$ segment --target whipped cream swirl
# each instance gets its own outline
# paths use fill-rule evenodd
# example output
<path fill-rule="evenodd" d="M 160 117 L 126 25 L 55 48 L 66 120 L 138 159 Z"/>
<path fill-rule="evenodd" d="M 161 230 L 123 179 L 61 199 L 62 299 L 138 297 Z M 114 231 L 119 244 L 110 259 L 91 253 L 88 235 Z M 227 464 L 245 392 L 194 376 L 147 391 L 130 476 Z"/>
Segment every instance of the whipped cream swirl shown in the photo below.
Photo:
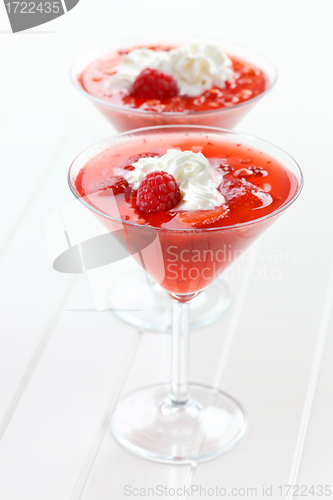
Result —
<path fill-rule="evenodd" d="M 111 78 L 109 83 L 112 88 L 120 90 L 124 89 L 130 91 L 135 80 L 142 70 L 149 68 L 155 69 L 173 76 L 177 83 L 179 91 L 179 95 L 186 95 L 192 97 L 198 96 L 206 90 L 215 87 L 224 88 L 226 81 L 232 81 L 234 77 L 234 73 L 232 67 L 232 63 L 228 56 L 217 47 L 211 44 L 197 43 L 198 44 L 186 45 L 167 51 L 163 50 L 157 51 L 146 48 L 137 48 L 122 56 L 122 63 L 115 68 L 116 72 Z"/>
<path fill-rule="evenodd" d="M 212 209 L 223 204 L 225 200 L 223 196 L 217 189 L 219 184 L 218 179 L 215 180 L 209 163 L 205 156 L 201 153 L 194 153 L 190 151 L 181 151 L 174 149 L 169 149 L 166 154 L 160 157 L 146 158 L 142 158 L 133 164 L 134 170 L 125 170 L 124 176 L 129 183 L 134 189 L 138 189 L 140 184 L 150 172 L 162 170 L 172 175 L 178 183 L 181 194 L 181 202 L 176 206 L 177 210 L 205 210 Z"/>

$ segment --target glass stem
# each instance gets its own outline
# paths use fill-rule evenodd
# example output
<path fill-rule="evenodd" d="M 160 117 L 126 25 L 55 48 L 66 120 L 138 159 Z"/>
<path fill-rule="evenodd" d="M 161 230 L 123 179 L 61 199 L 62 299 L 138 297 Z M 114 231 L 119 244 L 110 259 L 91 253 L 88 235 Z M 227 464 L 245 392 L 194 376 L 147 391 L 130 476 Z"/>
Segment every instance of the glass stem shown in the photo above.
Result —
<path fill-rule="evenodd" d="M 182 302 L 173 299 L 173 311 L 172 334 L 172 367 L 171 388 L 170 399 L 173 404 L 179 406 L 186 405 L 189 399 L 188 386 L 188 367 L 189 351 L 188 347 L 189 343 L 189 300 Z"/>

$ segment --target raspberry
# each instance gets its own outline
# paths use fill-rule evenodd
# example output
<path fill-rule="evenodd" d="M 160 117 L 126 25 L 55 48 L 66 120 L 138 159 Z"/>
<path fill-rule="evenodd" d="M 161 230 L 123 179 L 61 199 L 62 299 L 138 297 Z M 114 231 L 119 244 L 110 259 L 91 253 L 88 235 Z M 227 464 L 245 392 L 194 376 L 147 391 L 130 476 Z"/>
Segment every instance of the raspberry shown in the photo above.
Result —
<path fill-rule="evenodd" d="M 165 212 L 174 208 L 180 200 L 181 196 L 178 184 L 172 175 L 162 171 L 156 171 L 148 174 L 142 182 L 138 190 L 136 203 L 138 208 L 145 212 L 156 213 Z"/>
<path fill-rule="evenodd" d="M 135 97 L 141 98 L 146 100 L 155 99 L 164 100 L 176 96 L 178 92 L 177 84 L 175 80 L 172 76 L 151 68 L 146 68 L 139 74 L 134 82 L 132 93 Z"/>

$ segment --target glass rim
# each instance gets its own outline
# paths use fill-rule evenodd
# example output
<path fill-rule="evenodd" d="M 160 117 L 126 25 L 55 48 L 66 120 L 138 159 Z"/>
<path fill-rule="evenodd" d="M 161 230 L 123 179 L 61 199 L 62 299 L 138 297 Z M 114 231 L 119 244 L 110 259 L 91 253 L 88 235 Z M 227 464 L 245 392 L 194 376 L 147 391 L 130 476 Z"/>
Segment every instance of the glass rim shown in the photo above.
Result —
<path fill-rule="evenodd" d="M 218 39 L 213 37 L 203 37 L 198 40 L 204 40 L 205 38 L 219 43 L 223 46 L 223 43 L 233 46 L 237 49 L 251 52 L 255 56 L 262 58 L 269 65 L 273 71 L 273 76 L 272 80 L 264 91 L 256 96 L 246 101 L 227 107 L 217 108 L 210 110 L 187 112 L 170 112 L 145 110 L 118 105 L 99 98 L 91 94 L 83 88 L 79 82 L 79 74 L 76 70 L 76 66 L 82 58 L 105 48 L 105 50 L 112 47 L 112 42 L 98 46 L 83 53 L 74 60 L 70 67 L 70 78 L 73 85 L 80 93 L 98 104 L 103 105 L 112 109 L 113 108 L 121 112 L 132 113 L 145 116 L 150 115 L 157 116 L 164 115 L 172 117 L 176 117 L 200 115 L 200 116 L 221 113 L 226 113 L 252 103 L 256 102 L 270 91 L 276 83 L 278 76 L 276 65 L 264 55 L 259 52 L 244 45 L 222 39 Z M 139 38 L 144 39 L 143 35 L 136 37 L 132 37 L 133 40 Z M 115 46 L 118 42 L 113 42 Z M 126 44 L 126 40 L 124 40 L 124 44 Z M 85 67 L 86 68 L 88 66 L 89 62 Z"/>
<path fill-rule="evenodd" d="M 165 125 L 141 128 L 138 128 L 108 137 L 94 143 L 79 153 L 70 165 L 67 176 L 67 180 L 71 191 L 75 197 L 86 207 L 99 215 L 118 223 L 125 225 L 138 227 L 148 230 L 153 230 L 157 232 L 171 232 L 175 233 L 196 232 L 227 231 L 238 228 L 250 226 L 269 219 L 281 213 L 294 203 L 299 196 L 303 188 L 304 182 L 304 177 L 301 169 L 298 164 L 291 155 L 278 146 L 270 142 L 247 133 L 237 132 L 222 128 L 196 125 L 177 124 L 173 125 Z M 72 168 L 81 155 L 86 152 L 91 148 L 103 143 L 107 140 L 116 139 L 127 135 L 131 135 L 134 133 L 173 129 L 186 129 L 201 130 L 214 132 L 220 132 L 238 137 L 242 137 L 272 146 L 286 155 L 292 162 L 296 168 L 300 177 L 297 189 L 292 198 L 285 204 L 275 210 L 271 213 L 253 220 L 227 226 L 208 228 L 167 228 L 144 225 L 127 221 L 113 217 L 101 211 L 84 200 L 77 192 L 74 188 L 71 181 L 71 174 Z M 103 150 L 111 149 L 110 147 Z"/>

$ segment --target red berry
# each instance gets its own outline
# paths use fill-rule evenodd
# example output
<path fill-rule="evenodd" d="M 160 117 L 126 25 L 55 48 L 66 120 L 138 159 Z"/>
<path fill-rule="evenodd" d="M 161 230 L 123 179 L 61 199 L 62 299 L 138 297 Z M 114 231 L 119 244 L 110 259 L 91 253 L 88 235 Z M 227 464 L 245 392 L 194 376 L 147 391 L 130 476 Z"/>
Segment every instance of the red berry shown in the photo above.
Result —
<path fill-rule="evenodd" d="M 133 96 L 147 100 L 154 99 L 164 100 L 176 96 L 178 92 L 177 84 L 175 80 L 172 76 L 151 68 L 146 68 L 139 74 L 134 82 L 132 92 Z"/>
<path fill-rule="evenodd" d="M 156 213 L 165 212 L 174 208 L 179 203 L 181 196 L 178 184 L 172 175 L 162 171 L 154 171 L 147 175 L 139 187 L 137 194 L 137 207 L 145 212 Z"/>
<path fill-rule="evenodd" d="M 227 180 L 222 183 L 219 188 L 220 191 L 224 196 L 228 203 L 229 208 L 241 208 L 253 209 L 258 208 L 264 205 L 263 197 L 265 197 L 265 193 L 255 185 L 247 181 L 243 178 L 244 179 L 237 179 Z"/>
<path fill-rule="evenodd" d="M 87 191 L 86 189 L 86 195 L 107 190 L 112 189 L 114 195 L 119 195 L 117 194 L 123 193 L 127 190 L 129 186 L 127 180 L 120 177 L 108 177 L 97 180 L 93 183 L 91 185 Z"/>

